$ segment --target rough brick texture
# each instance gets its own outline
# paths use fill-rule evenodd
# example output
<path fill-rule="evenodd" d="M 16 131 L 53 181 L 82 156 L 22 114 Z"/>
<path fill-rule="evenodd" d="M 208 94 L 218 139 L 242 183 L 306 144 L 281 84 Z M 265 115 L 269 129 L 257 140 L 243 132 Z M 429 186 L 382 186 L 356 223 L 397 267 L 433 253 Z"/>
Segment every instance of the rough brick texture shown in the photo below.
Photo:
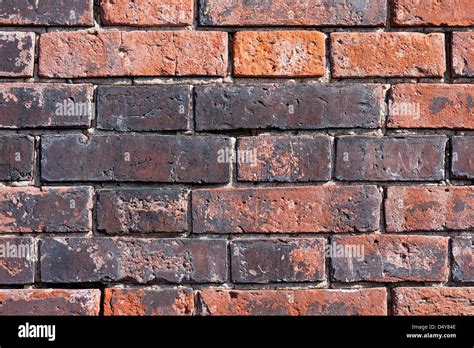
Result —
<path fill-rule="evenodd" d="M 91 77 L 126 76 L 222 76 L 226 73 L 227 65 L 227 36 L 221 32 L 147 31 L 126 31 L 108 30 L 91 34 L 84 32 L 52 32 L 41 35 L 40 46 L 39 74 L 44 77 Z"/>
<path fill-rule="evenodd" d="M 292 233 L 317 232 L 360 232 L 373 231 L 379 228 L 379 212 L 381 201 L 381 195 L 375 186 L 354 186 L 348 187 L 336 186 L 320 187 L 307 187 L 264 188 L 252 189 L 230 189 L 198 190 L 193 192 L 193 232 L 198 233 Z"/>
<path fill-rule="evenodd" d="M 139 289 L 120 289 L 110 288 L 105 290 L 104 307 L 104 315 L 109 316 L 119 316 L 123 315 L 130 316 L 155 315 L 164 315 L 168 316 L 175 315 L 192 315 L 194 312 L 194 295 L 192 289 L 188 288 L 158 289 L 149 288 Z"/>
<path fill-rule="evenodd" d="M 191 25 L 193 22 L 193 0 L 162 0 L 158 1 L 142 0 L 103 0 L 101 3 L 101 14 L 102 22 L 107 25 L 153 26 L 178 26 Z"/>
<path fill-rule="evenodd" d="M 93 85 L 84 85 L 25 83 L 9 83 L 0 85 L 0 128 L 10 128 L 14 129 L 27 128 L 43 128 L 88 127 L 94 114 L 93 93 Z"/>
<path fill-rule="evenodd" d="M 439 33 L 424 34 L 418 33 L 332 33 L 331 37 L 332 57 L 333 63 L 332 72 L 335 77 L 426 77 L 442 77 L 446 69 L 444 42 L 444 35 Z"/>
<path fill-rule="evenodd" d="M 0 62 L 0 77 L 32 77 L 34 68 L 35 35 L 34 33 L 20 32 L 0 32 L 0 53 L 1 57 Z"/>
<path fill-rule="evenodd" d="M 474 108 L 474 85 L 470 84 L 445 85 L 443 84 L 397 84 L 392 87 L 390 94 L 389 114 L 387 124 L 388 128 L 431 128 L 470 129 L 474 129 L 474 118 L 472 117 Z"/>
<path fill-rule="evenodd" d="M 34 139 L 28 136 L 10 135 L 3 136 L 0 136 L 0 153 L 3 155 L 0 158 L 0 180 L 7 181 L 18 181 L 31 180 L 33 176 L 34 160 Z"/>
<path fill-rule="evenodd" d="M 325 38 L 324 34 L 314 31 L 268 31 L 262 32 L 247 31 L 236 33 L 233 42 L 234 59 L 233 66 L 235 76 L 241 76 L 264 77 L 275 76 L 300 77 L 323 76 L 325 72 Z"/>
<path fill-rule="evenodd" d="M 403 287 L 395 289 L 393 293 L 394 297 L 394 315 L 414 315 L 418 316 L 427 315 L 435 316 L 448 315 L 474 315 L 474 307 L 471 302 L 474 296 L 474 289 L 465 287 L 441 287 L 437 288 L 429 287 L 424 287 L 408 288 Z"/>
<path fill-rule="evenodd" d="M 441 180 L 444 176 L 444 158 L 446 138 L 442 137 L 378 137 L 345 136 L 337 138 L 336 177 L 341 180 L 360 181 L 404 181 L 408 180 L 415 181 L 430 181 Z"/>
<path fill-rule="evenodd" d="M 278 315 L 473 315 L 474 157 L 474 0 L 0 0 L 0 314 L 136 316 Z"/>
<path fill-rule="evenodd" d="M 86 315 L 91 316 L 99 314 L 100 306 L 100 290 L 88 289 L 81 290 L 77 289 L 71 290 L 67 289 L 63 290 L 57 289 L 22 289 L 8 290 L 0 289 L 0 315 L 41 315 L 39 316 L 52 315 L 56 316 L 61 315 Z"/>
<path fill-rule="evenodd" d="M 386 290 L 379 288 L 357 290 L 328 290 L 324 289 L 312 290 L 253 290 L 249 291 L 233 290 L 205 289 L 199 292 L 204 314 L 213 315 L 376 315 L 380 316 L 387 315 L 386 306 Z"/>

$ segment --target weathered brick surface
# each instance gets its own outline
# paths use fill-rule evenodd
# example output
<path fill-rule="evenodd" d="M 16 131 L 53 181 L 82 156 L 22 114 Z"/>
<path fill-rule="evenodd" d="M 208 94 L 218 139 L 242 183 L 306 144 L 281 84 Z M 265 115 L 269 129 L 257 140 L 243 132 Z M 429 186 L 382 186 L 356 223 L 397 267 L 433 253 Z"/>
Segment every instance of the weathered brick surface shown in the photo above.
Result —
<path fill-rule="evenodd" d="M 442 26 L 446 25 L 453 26 L 465 26 L 474 25 L 474 8 L 470 0 L 395 0 L 394 5 L 394 18 L 393 22 L 397 25 L 405 26 L 409 25 L 416 26 L 429 26 L 427 25 Z"/>
<path fill-rule="evenodd" d="M 455 75 L 460 76 L 474 77 L 474 51 L 471 49 L 474 45 L 474 32 L 454 32 L 452 39 L 452 60 L 453 68 Z"/>
<path fill-rule="evenodd" d="M 101 3 L 101 18 L 103 23 L 107 25 L 153 26 L 175 26 L 192 25 L 193 21 L 193 0 L 162 0 L 158 1 L 140 0 L 103 0 Z"/>
<path fill-rule="evenodd" d="M 474 137 L 453 137 L 452 142 L 452 175 L 457 178 L 474 179 Z"/>
<path fill-rule="evenodd" d="M 242 240 L 231 242 L 231 258 L 232 280 L 237 283 L 258 283 L 281 282 L 312 282 L 324 280 L 325 276 L 325 244 L 324 239 L 305 238 L 264 240 Z"/>
<path fill-rule="evenodd" d="M 325 289 L 301 290 L 232 290 L 206 289 L 199 291 L 199 297 L 202 304 L 204 314 L 211 315 L 329 315 L 376 315 L 380 316 L 387 315 L 386 301 L 387 293 L 385 288 L 370 288 L 372 289 L 348 290 L 329 290 Z"/>
<path fill-rule="evenodd" d="M 0 3 L 0 25 L 30 25 L 53 26 L 57 25 L 90 26 L 94 25 L 93 14 L 93 0 L 51 0 L 31 1 L 3 0 Z"/>
<path fill-rule="evenodd" d="M 0 187 L 0 232 L 86 232 L 92 229 L 92 197 L 93 193 L 92 188 L 86 187 L 45 187 L 41 188 L 31 187 Z"/>
<path fill-rule="evenodd" d="M 409 288 L 401 287 L 393 289 L 394 307 L 394 315 L 401 315 L 419 316 L 426 315 L 436 316 L 449 315 L 456 316 L 463 315 L 474 315 L 474 306 L 471 304 L 474 297 L 474 289 L 466 287 L 421 287 Z"/>
<path fill-rule="evenodd" d="M 137 289 L 128 289 L 110 288 L 105 290 L 104 307 L 104 315 L 109 316 L 123 316 L 164 315 L 168 316 L 175 315 L 192 315 L 194 312 L 194 294 L 191 288 L 156 289 L 151 288 Z"/>
<path fill-rule="evenodd" d="M 32 77 L 34 68 L 35 34 L 27 32 L 0 32 L 0 77 Z"/>
<path fill-rule="evenodd" d="M 185 189 L 163 188 L 152 189 L 132 188 L 133 189 L 105 190 L 99 191 L 97 205 L 98 212 L 97 214 L 98 228 L 109 233 L 150 232 L 186 232 L 188 228 L 188 193 Z"/>
<path fill-rule="evenodd" d="M 8 83 L 4 84 L 0 84 L 0 128 L 10 128 L 14 129 L 25 128 L 35 128 L 40 127 L 44 128 L 59 127 L 86 127 L 90 125 L 90 121 L 94 115 L 93 92 L 93 86 L 86 84 L 71 85 L 69 84 L 17 83 Z"/>
<path fill-rule="evenodd" d="M 314 31 L 243 31 L 235 34 L 233 44 L 234 62 L 233 60 L 234 75 L 239 76 L 268 77 L 267 76 L 288 76 L 302 77 L 323 76 L 325 72 L 326 59 L 325 58 L 325 34 Z"/>
<path fill-rule="evenodd" d="M 285 182 L 310 181 L 322 181 L 331 179 L 331 141 L 328 137 L 288 136 L 265 136 L 263 137 L 249 137 L 239 138 L 237 151 L 238 175 L 238 180 L 245 181 L 281 181 Z"/>
<path fill-rule="evenodd" d="M 143 284 L 156 283 L 223 283 L 227 277 L 226 240 L 166 239 L 147 239 L 75 238 L 45 238 L 40 242 L 41 258 L 41 280 L 46 283 L 58 283 L 119 282 Z"/>
<path fill-rule="evenodd" d="M 100 129 L 122 131 L 186 130 L 188 126 L 188 122 L 191 112 L 190 86 L 154 86 L 140 87 L 136 86 L 132 87 L 124 86 L 102 86 L 98 88 L 97 107 L 97 127 Z"/>
<path fill-rule="evenodd" d="M 463 237 L 457 237 L 452 239 L 453 267 L 453 277 L 455 281 L 464 282 L 474 282 L 474 261 L 473 254 L 474 242 L 472 236 L 467 236 Z"/>
<path fill-rule="evenodd" d="M 1 155 L 0 160 L 0 180 L 5 181 L 18 181 L 31 180 L 33 176 L 34 160 L 34 140 L 31 136 L 11 135 L 0 135 L 0 151 Z"/>
<path fill-rule="evenodd" d="M 223 183 L 229 181 L 229 163 L 218 163 L 219 151 L 229 147 L 228 139 L 223 137 L 208 137 L 166 136 L 158 135 L 154 136 L 124 135 L 116 135 L 92 136 L 88 138 L 82 135 L 71 134 L 59 136 L 42 136 L 42 156 L 41 160 L 42 178 L 47 181 L 127 181 L 158 182 Z"/>
<path fill-rule="evenodd" d="M 334 77 L 404 77 L 442 77 L 446 69 L 444 43 L 444 35 L 440 33 L 423 34 L 419 33 L 345 33 L 331 33 L 332 61 L 333 59 L 332 72 Z"/>
<path fill-rule="evenodd" d="M 336 178 L 343 180 L 356 181 L 360 180 L 365 181 L 432 181 L 444 179 L 444 157 L 447 138 L 439 136 L 407 137 L 376 137 L 344 136 L 337 138 Z"/>
<path fill-rule="evenodd" d="M 101 290 L 89 289 L 18 289 L 10 290 L 0 289 L 0 315 L 37 315 L 41 316 L 48 315 L 82 315 L 94 316 L 99 314 Z"/>
<path fill-rule="evenodd" d="M 91 77 L 124 76 L 222 76 L 226 73 L 227 65 L 227 34 L 222 32 L 152 31 L 126 31 L 108 30 L 91 34 L 84 32 L 53 32 L 40 35 L 39 74 L 43 77 Z"/>
<path fill-rule="evenodd" d="M 372 84 L 327 85 L 315 84 L 267 84 L 257 85 L 227 85 L 199 86 L 195 88 L 196 112 L 195 121 L 197 130 L 258 129 L 272 128 L 281 129 L 313 129 L 336 128 L 375 128 L 381 125 L 381 120 L 383 97 L 381 86 Z"/>
<path fill-rule="evenodd" d="M 30 284 L 34 283 L 37 257 L 37 249 L 34 241 L 32 238 L 10 237 L 0 237 L 0 284 Z"/>
<path fill-rule="evenodd" d="M 321 25 L 331 25 L 350 26 L 363 25 L 367 26 L 374 25 L 381 25 L 385 22 L 386 14 L 386 3 L 381 0 L 373 0 L 369 2 L 361 2 L 356 0 L 338 1 L 325 0 L 314 2 L 305 2 L 290 0 L 262 1 L 258 2 L 225 0 L 200 0 L 200 21 L 201 25 L 224 26 L 262 26 L 306 25 L 310 26 Z"/>
<path fill-rule="evenodd" d="M 355 251 L 352 256 L 348 253 L 343 257 L 332 257 L 333 276 L 335 280 L 343 282 L 356 282 L 361 281 L 384 282 L 415 281 L 447 281 L 449 273 L 448 262 L 448 238 L 431 236 L 404 236 L 382 235 L 372 235 L 368 236 L 333 237 L 332 242 L 346 249 Z"/>
<path fill-rule="evenodd" d="M 373 231 L 379 229 L 379 212 L 381 201 L 381 195 L 375 186 L 331 186 L 323 187 L 308 187 L 259 188 L 195 190 L 192 197 L 193 215 L 193 232 L 198 233 L 247 233 L 258 232 L 262 233 L 281 232 L 285 233 L 320 232 L 358 232 Z"/>
<path fill-rule="evenodd" d="M 388 128 L 439 128 L 462 129 L 474 129 L 474 120 L 473 116 L 474 104 L 474 85 L 470 84 L 415 84 L 399 84 L 392 86 L 390 93 L 390 102 L 389 113 L 387 124 Z"/>
<path fill-rule="evenodd" d="M 419 231 L 438 231 L 461 230 L 471 230 L 474 226 L 474 187 L 468 186 L 397 186 L 387 188 L 387 195 L 385 203 L 385 216 L 387 228 L 390 232 Z"/>

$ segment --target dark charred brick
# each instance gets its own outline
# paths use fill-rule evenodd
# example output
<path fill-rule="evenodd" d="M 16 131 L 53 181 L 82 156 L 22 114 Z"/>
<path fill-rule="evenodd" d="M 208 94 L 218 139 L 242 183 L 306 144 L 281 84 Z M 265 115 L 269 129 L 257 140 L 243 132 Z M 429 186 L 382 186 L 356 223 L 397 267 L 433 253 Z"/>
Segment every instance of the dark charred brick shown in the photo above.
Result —
<path fill-rule="evenodd" d="M 473 256 L 474 252 L 474 239 L 470 236 L 466 236 L 464 237 L 457 237 L 452 239 L 453 267 L 452 271 L 454 280 L 460 282 L 474 282 L 474 260 Z"/>
<path fill-rule="evenodd" d="M 468 230 L 474 228 L 474 186 L 395 186 L 387 188 L 387 195 L 385 203 L 385 216 L 387 231 L 392 232 L 417 231 L 435 231 Z"/>
<path fill-rule="evenodd" d="M 92 227 L 92 189 L 88 187 L 45 187 L 41 188 L 31 187 L 0 187 L 0 232 L 83 232 L 90 231 Z"/>
<path fill-rule="evenodd" d="M 387 315 L 387 293 L 385 288 L 369 288 L 371 289 L 343 290 L 316 289 L 296 290 L 246 290 L 204 289 L 199 292 L 200 301 L 205 315 L 293 315 L 323 315 L 327 316 L 354 315 L 374 315 L 383 316 Z"/>
<path fill-rule="evenodd" d="M 53 26 L 59 25 L 82 26 L 91 26 L 94 24 L 93 15 L 93 0 L 51 0 L 29 1 L 7 0 L 2 0 L 0 3 L 0 25 L 30 25 Z"/>
<path fill-rule="evenodd" d="M 161 316 L 164 315 L 168 316 L 177 315 L 192 315 L 194 312 L 194 294 L 192 289 L 188 288 L 158 289 L 149 288 L 131 289 L 110 288 L 105 290 L 104 309 L 104 315 L 109 316 L 121 316 L 125 315 L 130 316 L 157 315 Z"/>
<path fill-rule="evenodd" d="M 369 235 L 365 236 L 332 237 L 332 256 L 333 279 L 342 282 L 356 282 L 361 281 L 384 282 L 415 281 L 447 281 L 449 273 L 448 260 L 448 238 L 433 236 L 404 236 L 382 235 Z M 345 251 L 337 254 L 338 248 Z"/>
<path fill-rule="evenodd" d="M 341 180 L 364 181 L 429 181 L 442 180 L 444 176 L 444 157 L 447 138 L 440 136 L 406 137 L 401 138 L 393 137 L 370 137 L 345 136 L 337 138 L 336 177 Z"/>
<path fill-rule="evenodd" d="M 325 279 L 325 244 L 324 239 L 294 238 L 296 239 L 254 240 L 242 240 L 231 242 L 232 280 L 237 283 L 252 283 L 320 281 Z"/>
<path fill-rule="evenodd" d="M 32 238 L 4 237 L 0 237 L 0 284 L 30 284 L 34 282 L 37 252 L 35 243 Z"/>
<path fill-rule="evenodd" d="M 99 192 L 97 206 L 98 211 L 97 216 L 99 230 L 104 230 L 109 233 L 146 232 L 187 232 L 188 210 L 188 193 L 186 189 L 163 188 L 132 188 L 130 189 L 104 190 Z"/>
<path fill-rule="evenodd" d="M 87 315 L 91 316 L 99 315 L 101 290 L 91 289 L 21 289 L 3 290 L 0 290 L 0 315 L 9 315 L 16 316 L 20 315 L 39 316 L 52 315 L 56 316 L 61 315 L 78 315 L 82 316 Z"/>
<path fill-rule="evenodd" d="M 287 182 L 310 181 L 322 181 L 331 179 L 331 141 L 329 137 L 291 136 L 262 136 L 258 137 L 243 137 L 238 140 L 238 150 L 237 155 L 238 161 L 238 180 L 243 181 L 278 181 Z"/>
<path fill-rule="evenodd" d="M 361 1 L 357 0 L 338 1 L 328 0 L 306 2 L 290 0 L 256 1 L 212 0 L 200 0 L 200 24 L 212 26 L 318 26 L 354 26 L 361 25 L 366 26 L 383 25 L 385 22 L 387 9 L 386 2 L 382 0 Z"/>
<path fill-rule="evenodd" d="M 422 316 L 426 315 L 433 316 L 458 316 L 465 315 L 474 316 L 474 306 L 471 304 L 474 297 L 474 288 L 462 287 L 399 287 L 393 289 L 393 307 L 395 315 Z"/>
<path fill-rule="evenodd" d="M 41 281 L 48 283 L 124 282 L 144 284 L 155 283 L 223 283 L 226 279 L 227 272 L 226 251 L 226 240 L 170 239 L 153 240 L 143 239 L 79 238 L 49 238 L 41 241 L 40 247 L 41 261 Z"/>
<path fill-rule="evenodd" d="M 460 137 L 453 137 L 452 142 L 452 167 L 451 171 L 453 176 L 457 178 L 468 179 L 474 179 L 474 137 L 462 136 L 464 137 L 458 136 Z"/>
<path fill-rule="evenodd" d="M 178 136 L 136 135 L 132 134 L 88 137 L 81 135 L 72 134 L 59 136 L 42 136 L 42 178 L 47 181 L 127 181 L 160 182 L 205 183 L 226 183 L 229 179 L 229 163 L 218 163 L 218 152 L 229 147 L 230 143 L 227 138 L 215 136 Z"/>
<path fill-rule="evenodd" d="M 376 186 L 305 186 L 307 187 L 261 188 L 224 188 L 193 191 L 192 197 L 193 215 L 193 232 L 198 233 L 269 233 L 276 232 L 286 233 L 323 232 L 336 233 L 340 232 L 373 231 L 379 229 L 379 212 L 381 201 L 381 195 Z"/>
<path fill-rule="evenodd" d="M 93 85 L 87 85 L 55 84 L 9 83 L 0 85 L 0 128 L 27 128 L 42 127 L 46 128 L 55 127 L 89 127 L 91 119 L 94 113 L 93 96 Z"/>
<path fill-rule="evenodd" d="M 0 77 L 31 77 L 33 76 L 35 52 L 35 34 L 26 32 L 0 32 Z"/>
<path fill-rule="evenodd" d="M 178 85 L 164 86 L 129 87 L 127 86 L 102 86 L 98 88 L 98 114 L 97 127 L 101 129 L 123 131 L 148 131 L 171 130 L 186 130 L 188 126 L 188 120 L 190 116 L 190 87 Z"/>
<path fill-rule="evenodd" d="M 195 88 L 196 106 L 195 122 L 197 130 L 258 129 L 265 128 L 288 129 L 356 128 L 375 128 L 380 127 L 383 101 L 383 90 L 381 85 L 364 84 L 342 85 L 298 84 L 294 85 L 276 84 L 248 85 L 225 85 L 199 86 Z"/>
<path fill-rule="evenodd" d="M 34 161 L 34 139 L 28 136 L 12 135 L 4 135 L 0 137 L 0 180 L 9 181 L 14 181 L 31 180 L 33 175 Z"/>

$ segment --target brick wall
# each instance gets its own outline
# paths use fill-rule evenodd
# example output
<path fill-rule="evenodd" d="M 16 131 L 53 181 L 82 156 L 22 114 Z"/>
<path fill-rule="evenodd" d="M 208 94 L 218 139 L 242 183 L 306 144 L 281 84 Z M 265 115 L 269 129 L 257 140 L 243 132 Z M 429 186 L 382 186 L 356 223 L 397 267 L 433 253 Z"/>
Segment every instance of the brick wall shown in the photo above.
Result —
<path fill-rule="evenodd" d="M 348 0 L 342 1 L 244 0 L 44 0 L 37 2 L 2 0 L 0 10 L 0 314 L 149 315 L 278 315 L 474 315 L 474 266 L 472 255 L 474 220 L 474 10 L 471 0 Z"/>

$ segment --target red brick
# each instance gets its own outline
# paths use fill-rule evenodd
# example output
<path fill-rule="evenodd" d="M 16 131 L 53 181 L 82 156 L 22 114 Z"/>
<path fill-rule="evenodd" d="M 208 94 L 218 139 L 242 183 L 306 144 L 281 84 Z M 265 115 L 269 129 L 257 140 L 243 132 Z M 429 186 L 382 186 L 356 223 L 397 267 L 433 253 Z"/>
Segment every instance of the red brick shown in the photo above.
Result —
<path fill-rule="evenodd" d="M 11 315 L 15 316 L 22 315 L 41 316 L 48 315 L 52 316 L 65 315 L 95 316 L 99 314 L 101 293 L 100 290 L 90 289 L 64 289 L 25 289 L 3 290 L 0 290 L 0 315 Z"/>
<path fill-rule="evenodd" d="M 471 0 L 395 0 L 394 6 L 394 24 L 402 26 L 465 26 L 474 25 L 474 8 Z"/>
<path fill-rule="evenodd" d="M 42 178 L 47 181 L 121 181 L 166 182 L 212 183 L 224 183 L 229 181 L 229 163 L 218 163 L 219 151 L 229 147 L 230 143 L 228 139 L 220 136 L 192 136 L 144 135 L 129 134 L 121 135 L 100 135 L 88 137 L 79 134 L 70 134 L 58 136 L 42 136 Z"/>
<path fill-rule="evenodd" d="M 332 71 L 334 77 L 442 77 L 446 69 L 444 35 L 439 33 L 424 34 L 420 33 L 375 33 L 371 32 L 359 33 L 331 33 L 331 43 L 333 64 Z"/>
<path fill-rule="evenodd" d="M 474 50 L 471 48 L 474 47 L 474 32 L 459 32 L 453 33 L 452 44 L 452 58 L 453 70 L 456 76 L 461 76 L 474 77 Z"/>
<path fill-rule="evenodd" d="M 193 215 L 193 232 L 198 233 L 265 233 L 280 232 L 284 233 L 325 232 L 360 232 L 373 231 L 379 229 L 379 212 L 381 201 L 381 195 L 375 186 L 307 186 L 301 187 L 267 188 L 243 188 L 239 189 L 225 188 L 193 191 L 192 197 Z"/>
<path fill-rule="evenodd" d="M 233 44 L 234 61 L 233 62 L 235 76 L 268 77 L 315 77 L 324 75 L 326 62 L 325 55 L 325 34 L 314 31 L 244 31 L 235 33 Z"/>
<path fill-rule="evenodd" d="M 86 232 L 91 230 L 92 226 L 92 188 L 86 187 L 45 187 L 41 188 L 31 187 L 0 187 L 0 232 Z"/>
<path fill-rule="evenodd" d="M 103 190 L 99 191 L 97 206 L 97 212 L 98 230 L 104 230 L 109 233 L 152 232 L 186 232 L 188 221 L 188 192 L 183 189 L 161 188 L 132 188 L 126 189 Z"/>
<path fill-rule="evenodd" d="M 30 32 L 0 32 L 0 77 L 32 77 L 33 75 L 35 54 L 35 34 Z"/>
<path fill-rule="evenodd" d="M 312 1 L 277 0 L 271 1 L 257 1 L 211 0 L 200 0 L 200 24 L 215 26 L 282 26 L 286 25 L 297 26 L 331 26 L 335 25 L 344 26 L 361 26 L 384 25 L 387 11 L 386 2 L 382 0 L 372 0 L 368 2 L 361 2 L 357 0 L 338 1 L 326 0 L 316 2 Z"/>
<path fill-rule="evenodd" d="M 110 288 L 105 290 L 104 303 L 104 315 L 109 316 L 155 316 L 192 315 L 194 312 L 194 294 L 192 289 L 188 288 L 158 289 L 148 288 L 130 289 Z"/>
<path fill-rule="evenodd" d="M 0 25 L 19 25 L 64 26 L 91 26 L 94 24 L 93 13 L 93 0 L 51 0 L 29 1 L 7 0 L 2 0 L 0 3 Z"/>
<path fill-rule="evenodd" d="M 387 122 L 388 128 L 425 128 L 474 129 L 474 120 L 473 116 L 474 104 L 474 85 L 470 84 L 398 84 L 392 87 L 390 94 L 390 99 L 389 116 Z"/>
<path fill-rule="evenodd" d="M 474 260 L 473 256 L 474 240 L 472 236 L 465 236 L 461 237 L 457 237 L 452 239 L 453 267 L 452 271 L 454 280 L 460 282 L 474 282 Z"/>
<path fill-rule="evenodd" d="M 193 0 L 162 0 L 158 1 L 140 0 L 102 0 L 101 5 L 101 15 L 102 23 L 108 25 L 152 26 L 184 26 L 193 24 L 193 9 L 194 5 Z"/>
<path fill-rule="evenodd" d="M 259 283 L 282 282 L 313 282 L 325 280 L 325 240 L 312 238 L 295 238 L 293 239 L 283 238 L 271 240 L 236 240 L 231 243 L 231 260 L 232 280 L 236 283 Z"/>
<path fill-rule="evenodd" d="M 7 181 L 31 180 L 33 175 L 34 165 L 34 140 L 32 137 L 19 135 L 0 135 L 0 152 L 2 156 L 0 158 L 0 180 Z"/>
<path fill-rule="evenodd" d="M 435 181 L 444 179 L 444 157 L 447 138 L 441 136 L 377 137 L 347 136 L 337 137 L 336 177 L 340 180 L 361 181 Z"/>
<path fill-rule="evenodd" d="M 355 290 L 336 290 L 318 289 L 296 290 L 233 290 L 205 289 L 198 292 L 204 315 L 263 315 L 267 316 L 274 315 L 360 315 L 364 316 L 368 315 L 387 316 L 387 295 L 385 287 Z"/>
<path fill-rule="evenodd" d="M 474 315 L 474 307 L 471 300 L 474 298 L 474 288 L 448 287 L 417 287 L 413 288 L 403 287 L 393 289 L 394 311 L 394 315 L 422 316 L 426 315 L 435 316 L 449 316 Z"/>
<path fill-rule="evenodd" d="M 34 282 L 35 274 L 36 270 L 37 252 L 35 241 L 31 238 L 7 237 L 0 237 L 0 284 L 30 284 Z"/>
<path fill-rule="evenodd" d="M 332 243 L 342 248 L 355 251 L 351 254 L 332 257 L 333 276 L 336 281 L 346 282 L 370 281 L 374 282 L 427 281 L 447 281 L 449 276 L 448 257 L 448 238 L 444 237 L 426 236 L 371 235 L 367 236 L 333 237 Z"/>
<path fill-rule="evenodd" d="M 41 264 L 41 281 L 45 283 L 77 283 L 100 282 L 104 283 L 115 282 L 142 284 L 180 283 L 223 283 L 227 277 L 227 244 L 225 240 L 171 239 L 101 238 L 74 238 L 45 238 L 40 242 Z"/>
<path fill-rule="evenodd" d="M 397 186 L 387 188 L 387 196 L 385 204 L 385 212 L 386 224 L 388 231 L 392 232 L 415 231 L 433 231 L 466 230 L 474 228 L 474 216 L 472 212 L 474 208 L 474 186 L 469 186 Z"/>
<path fill-rule="evenodd" d="M 93 98 L 94 91 L 92 85 L 82 84 L 58 84 L 54 83 L 50 84 L 40 83 L 9 83 L 7 84 L 0 84 L 0 127 L 17 129 L 20 128 L 32 128 L 41 127 L 45 128 L 58 127 L 88 127 L 94 113 Z"/>
<path fill-rule="evenodd" d="M 452 166 L 451 171 L 453 176 L 457 178 L 470 179 L 474 179 L 474 137 L 462 136 L 458 136 L 452 138 L 452 154 L 451 158 Z"/>
<path fill-rule="evenodd" d="M 113 30 L 90 34 L 86 32 L 54 32 L 42 34 L 40 40 L 39 74 L 43 77 L 93 77 L 126 76 L 225 76 L 227 68 L 227 34 L 222 32 L 200 31 L 132 31 L 126 32 Z"/>
<path fill-rule="evenodd" d="M 238 180 L 243 181 L 281 181 L 285 182 L 312 181 L 322 181 L 331 179 L 331 140 L 327 137 L 293 136 L 262 136 L 258 137 L 247 137 L 239 138 L 238 143 L 237 161 L 238 163 Z"/>

